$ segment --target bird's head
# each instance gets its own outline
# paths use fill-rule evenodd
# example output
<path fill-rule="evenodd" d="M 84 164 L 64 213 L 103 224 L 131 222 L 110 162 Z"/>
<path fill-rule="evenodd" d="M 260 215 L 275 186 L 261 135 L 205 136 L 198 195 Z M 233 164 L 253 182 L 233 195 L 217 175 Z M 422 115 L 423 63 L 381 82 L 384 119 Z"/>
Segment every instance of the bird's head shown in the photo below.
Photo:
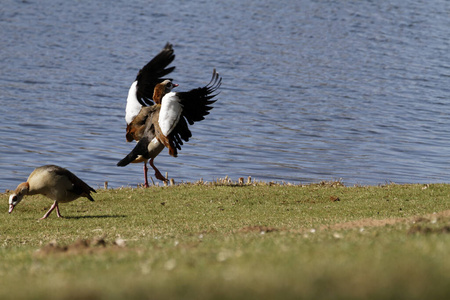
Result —
<path fill-rule="evenodd" d="M 153 97 L 154 102 L 158 104 L 161 104 L 161 101 L 164 96 L 168 93 L 172 91 L 172 89 L 178 86 L 180 86 L 179 85 L 172 82 L 172 80 L 168 79 L 167 79 L 162 82 L 157 84 L 155 87 Z"/>
<path fill-rule="evenodd" d="M 10 195 L 9 200 L 9 213 L 11 213 L 15 207 L 23 198 L 28 192 L 29 188 L 29 184 L 26 182 L 19 184 L 15 191 Z"/>

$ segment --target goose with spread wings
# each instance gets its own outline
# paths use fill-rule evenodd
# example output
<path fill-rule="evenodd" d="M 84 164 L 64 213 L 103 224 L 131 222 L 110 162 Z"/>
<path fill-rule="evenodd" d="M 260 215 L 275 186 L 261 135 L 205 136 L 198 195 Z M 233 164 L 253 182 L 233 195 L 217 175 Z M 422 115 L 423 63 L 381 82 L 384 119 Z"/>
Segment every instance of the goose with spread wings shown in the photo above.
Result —
<path fill-rule="evenodd" d="M 132 83 L 128 93 L 125 115 L 125 119 L 127 124 L 126 131 L 126 142 L 139 141 L 143 134 L 142 125 L 138 120 L 134 121 L 143 107 L 146 107 L 154 105 L 153 96 L 154 90 L 156 85 L 166 80 L 172 80 L 164 77 L 175 69 L 175 66 L 169 67 L 175 58 L 174 52 L 172 44 L 167 43 L 161 51 L 141 69 L 139 71 L 134 82 Z M 131 162 L 135 163 L 144 162 L 144 166 L 145 186 L 148 187 L 147 171 L 148 173 L 147 162 L 149 160 L 140 156 Z M 164 178 L 158 171 L 157 178 L 163 180 Z M 153 164 L 153 160 L 151 160 L 150 165 L 157 171 Z"/>
<path fill-rule="evenodd" d="M 204 119 L 212 108 L 212 104 L 217 101 L 212 98 L 218 96 L 216 92 L 220 86 L 222 79 L 214 68 L 211 80 L 206 86 L 197 88 L 186 92 L 172 92 L 172 89 L 178 85 L 172 83 L 172 79 L 166 79 L 155 86 L 152 99 L 155 103 L 154 105 L 142 107 L 139 112 L 131 121 L 128 126 L 127 133 L 127 138 L 139 140 L 137 144 L 129 154 L 116 165 L 121 166 L 125 166 L 132 162 L 146 161 L 150 159 L 150 164 L 155 171 L 155 177 L 163 181 L 167 180 L 153 164 L 154 159 L 166 146 L 171 156 L 176 157 L 184 141 L 188 141 L 192 134 L 188 126 Z M 145 186 L 148 186 L 147 177 Z"/>

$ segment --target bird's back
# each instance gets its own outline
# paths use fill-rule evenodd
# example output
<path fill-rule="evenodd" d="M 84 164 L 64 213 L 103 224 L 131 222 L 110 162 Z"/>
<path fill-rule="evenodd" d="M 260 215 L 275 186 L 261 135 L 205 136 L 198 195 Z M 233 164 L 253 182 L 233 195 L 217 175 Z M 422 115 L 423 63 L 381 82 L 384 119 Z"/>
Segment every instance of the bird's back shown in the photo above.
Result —
<path fill-rule="evenodd" d="M 42 194 L 50 198 L 59 202 L 69 202 L 81 197 L 85 197 L 92 201 L 94 201 L 90 194 L 92 192 L 96 191 L 68 170 L 54 165 L 47 165 L 35 169 L 30 175 L 28 179 L 28 182 L 30 186 L 30 190 L 29 194 Z"/>

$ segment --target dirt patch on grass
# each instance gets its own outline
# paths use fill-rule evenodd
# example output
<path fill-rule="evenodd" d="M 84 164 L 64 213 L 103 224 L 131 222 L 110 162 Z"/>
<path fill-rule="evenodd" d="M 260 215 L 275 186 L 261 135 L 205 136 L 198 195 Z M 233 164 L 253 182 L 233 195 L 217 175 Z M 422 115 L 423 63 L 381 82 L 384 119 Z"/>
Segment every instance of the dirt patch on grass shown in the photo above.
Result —
<path fill-rule="evenodd" d="M 325 226 L 321 226 L 320 230 L 335 229 L 333 230 L 345 229 L 349 229 L 369 227 L 377 227 L 396 224 L 401 223 L 412 223 L 429 222 L 433 223 L 440 219 L 447 221 L 450 219 L 450 210 L 447 210 L 440 212 L 423 216 L 417 216 L 406 218 L 399 218 L 377 219 L 364 219 L 347 222 L 341 223 Z"/>
<path fill-rule="evenodd" d="M 441 233 L 450 233 L 450 225 L 446 225 L 446 226 L 434 228 L 429 226 L 418 225 L 414 225 L 409 229 L 408 234 L 422 234 Z"/>
<path fill-rule="evenodd" d="M 95 238 L 90 240 L 88 239 L 80 239 L 71 244 L 67 245 L 59 245 L 56 241 L 52 241 L 46 245 L 36 251 L 36 256 L 44 256 L 58 254 L 72 255 L 83 254 L 102 253 L 106 251 L 115 251 L 122 250 L 126 248 L 125 241 L 121 239 L 117 239 L 112 242 L 108 242 L 102 238 Z"/>
<path fill-rule="evenodd" d="M 363 219 L 329 225 L 322 225 L 317 229 L 322 231 L 329 230 L 345 230 L 366 228 L 375 227 L 380 227 L 389 225 L 393 225 L 401 223 L 408 223 L 412 225 L 408 233 L 450 233 L 450 210 L 446 210 L 441 212 L 420 216 L 416 216 L 405 218 L 372 219 L 372 218 Z M 273 232 L 289 232 L 302 233 L 315 232 L 317 228 L 315 229 L 301 229 L 292 230 L 284 228 L 278 228 L 259 225 L 253 226 L 246 226 L 235 231 L 239 233 L 264 233 L 262 234 Z M 438 226 L 434 225 L 438 222 Z"/>
<path fill-rule="evenodd" d="M 259 233 L 267 233 L 272 232 L 279 231 L 279 229 L 272 227 L 256 225 L 257 226 L 247 226 L 240 229 L 238 231 L 242 233 L 256 232 Z"/>
<path fill-rule="evenodd" d="M 334 224 L 332 225 L 324 225 L 320 227 L 320 230 L 333 229 L 337 230 L 344 229 L 362 228 L 365 227 L 377 227 L 396 224 L 397 223 L 402 221 L 399 219 L 392 218 L 386 219 L 373 219 L 369 218 L 367 219 L 363 219 L 347 222 Z"/>

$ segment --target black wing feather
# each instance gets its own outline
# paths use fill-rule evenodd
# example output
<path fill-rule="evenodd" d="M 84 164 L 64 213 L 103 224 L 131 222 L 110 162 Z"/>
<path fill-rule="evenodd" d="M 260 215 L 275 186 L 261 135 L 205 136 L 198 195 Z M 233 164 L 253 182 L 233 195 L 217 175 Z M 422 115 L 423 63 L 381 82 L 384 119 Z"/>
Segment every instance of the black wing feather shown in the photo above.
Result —
<path fill-rule="evenodd" d="M 175 58 L 174 51 L 171 44 L 167 43 L 161 52 L 157 55 L 140 70 L 139 71 L 136 78 L 137 82 L 137 97 L 140 104 L 144 106 L 153 105 L 154 103 L 152 99 L 155 86 L 159 83 L 165 80 L 163 77 L 172 72 L 176 67 L 167 67 Z"/>
<path fill-rule="evenodd" d="M 205 117 L 213 107 L 209 106 L 218 100 L 212 100 L 219 93 L 215 93 L 221 85 L 222 78 L 219 75 L 214 68 L 211 81 L 205 86 L 186 92 L 177 92 L 177 94 L 183 107 L 182 117 L 170 135 L 172 136 L 175 145 L 177 149 L 181 150 L 182 140 L 187 142 L 192 135 L 187 123 L 192 125 L 196 122 L 203 120 Z"/>

